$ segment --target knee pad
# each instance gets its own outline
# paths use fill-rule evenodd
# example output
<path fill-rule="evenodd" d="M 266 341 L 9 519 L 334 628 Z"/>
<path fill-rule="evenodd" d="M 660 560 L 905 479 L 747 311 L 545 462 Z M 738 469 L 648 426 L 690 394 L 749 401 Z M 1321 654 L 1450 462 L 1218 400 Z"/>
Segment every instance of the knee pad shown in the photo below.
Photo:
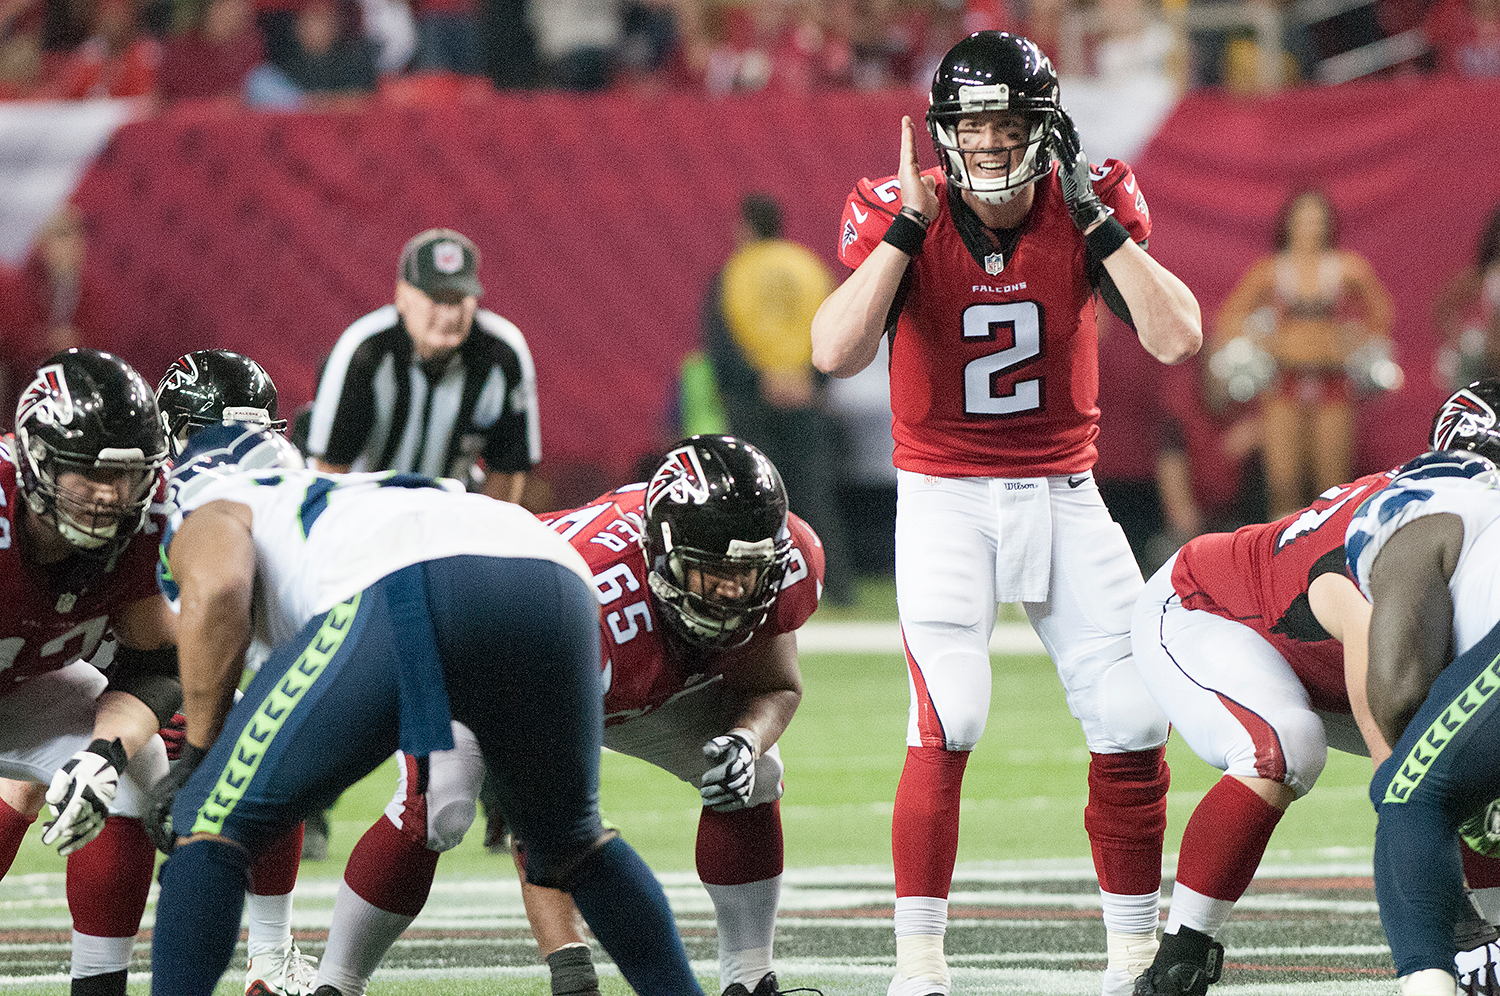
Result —
<path fill-rule="evenodd" d="M 784 766 L 780 759 L 777 745 L 772 745 L 755 763 L 755 776 L 754 789 L 748 804 L 751 808 L 781 799 L 784 789 L 783 782 Z"/>
<path fill-rule="evenodd" d="M 1280 739 L 1285 760 L 1286 771 L 1283 780 L 1299 799 L 1311 791 L 1327 762 L 1327 742 L 1325 728 L 1320 718 L 1310 710 L 1274 717 L 1273 724 Z"/>
<path fill-rule="evenodd" d="M 477 808 L 473 799 L 459 798 L 448 798 L 440 803 L 436 800 L 429 799 L 427 834 L 427 849 L 440 853 L 452 849 L 458 845 L 476 818 Z"/>
<path fill-rule="evenodd" d="M 987 648 L 974 649 L 953 646 L 951 636 L 946 644 L 921 638 L 913 640 L 908 634 L 908 658 L 911 699 L 907 746 L 931 746 L 954 750 L 970 750 L 977 744 L 985 729 L 990 702 L 992 680 L 991 665 Z M 954 631 L 955 638 L 962 631 Z"/>
<path fill-rule="evenodd" d="M 1083 722 L 1086 740 L 1090 750 L 1097 753 L 1135 752 L 1153 749 L 1166 743 L 1170 723 L 1165 714 L 1151 696 L 1135 665 L 1133 658 L 1127 656 L 1107 665 L 1090 693 L 1094 696 L 1094 709 L 1085 708 L 1081 702 L 1074 710 Z M 1085 719 L 1092 711 L 1098 718 L 1098 729 Z"/>

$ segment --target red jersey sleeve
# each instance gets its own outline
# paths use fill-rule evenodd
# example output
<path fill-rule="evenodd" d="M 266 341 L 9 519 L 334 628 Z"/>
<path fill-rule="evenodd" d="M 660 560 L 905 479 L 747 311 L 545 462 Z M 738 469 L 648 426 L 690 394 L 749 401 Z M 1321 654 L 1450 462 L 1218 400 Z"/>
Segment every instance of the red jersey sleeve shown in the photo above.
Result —
<path fill-rule="evenodd" d="M 1145 242 L 1150 235 L 1151 225 L 1148 207 L 1136 177 L 1129 165 L 1114 159 L 1107 159 L 1104 163 L 1091 166 L 1091 177 L 1095 191 L 1117 220 L 1125 226 L 1133 241 L 1138 243 Z"/>
<path fill-rule="evenodd" d="M 819 537 L 807 523 L 794 514 L 788 514 L 788 526 L 793 542 L 793 548 L 776 607 L 774 629 L 778 633 L 791 632 L 801 627 L 817 608 L 823 586 L 824 570 L 824 552 Z"/>
<path fill-rule="evenodd" d="M 873 181 L 867 178 L 861 179 L 849 196 L 841 219 L 840 232 L 839 259 L 852 269 L 860 265 L 884 236 L 892 220 L 901 207 L 899 178 L 892 176 Z M 923 173 L 936 178 L 940 191 L 943 185 L 942 168 L 934 168 Z"/>

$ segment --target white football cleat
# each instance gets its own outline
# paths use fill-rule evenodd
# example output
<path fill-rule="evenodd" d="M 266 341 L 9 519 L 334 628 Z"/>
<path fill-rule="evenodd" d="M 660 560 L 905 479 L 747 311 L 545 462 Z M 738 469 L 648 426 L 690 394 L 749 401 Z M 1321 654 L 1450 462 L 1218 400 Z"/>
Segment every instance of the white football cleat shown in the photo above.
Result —
<path fill-rule="evenodd" d="M 282 947 L 251 957 L 246 974 L 246 996 L 312 996 L 316 987 L 316 958 L 304 955 L 290 938 Z"/>

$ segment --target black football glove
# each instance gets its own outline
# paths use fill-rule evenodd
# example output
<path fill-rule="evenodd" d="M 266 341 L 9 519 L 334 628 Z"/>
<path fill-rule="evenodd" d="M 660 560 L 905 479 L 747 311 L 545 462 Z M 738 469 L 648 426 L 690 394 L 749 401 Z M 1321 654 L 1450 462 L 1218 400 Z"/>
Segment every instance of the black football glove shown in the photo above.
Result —
<path fill-rule="evenodd" d="M 168 774 L 158 781 L 148 792 L 142 821 L 147 834 L 157 848 L 165 854 L 171 854 L 175 847 L 177 836 L 172 825 L 172 810 L 176 795 L 186 783 L 207 754 L 206 750 L 184 742 L 178 759 L 171 764 Z"/>
<path fill-rule="evenodd" d="M 1093 187 L 1090 167 L 1075 125 L 1065 112 L 1060 112 L 1052 133 L 1053 148 L 1060 162 L 1059 179 L 1070 215 L 1077 229 L 1082 233 L 1095 223 L 1106 219 L 1109 213 Z"/>

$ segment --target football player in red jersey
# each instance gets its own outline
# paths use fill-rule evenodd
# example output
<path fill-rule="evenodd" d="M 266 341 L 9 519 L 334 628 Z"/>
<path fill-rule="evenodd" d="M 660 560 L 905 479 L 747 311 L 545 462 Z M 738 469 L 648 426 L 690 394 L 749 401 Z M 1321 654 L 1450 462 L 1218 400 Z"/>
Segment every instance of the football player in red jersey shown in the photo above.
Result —
<path fill-rule="evenodd" d="M 774 465 L 755 447 L 728 436 L 694 436 L 674 446 L 647 483 L 628 485 L 577 509 L 542 516 L 583 555 L 594 575 L 599 602 L 606 747 L 653 763 L 699 789 L 702 800 L 696 851 L 698 873 L 717 910 L 721 985 L 728 996 L 776 996 L 772 945 L 783 859 L 780 813 L 783 768 L 776 743 L 795 713 L 802 695 L 795 632 L 815 610 L 822 587 L 823 553 L 817 534 L 788 510 L 785 488 Z M 456 750 L 430 756 L 425 793 L 410 792 L 423 778 L 412 757 L 402 757 L 402 780 L 384 818 L 367 832 L 351 855 L 320 970 L 318 996 L 359 996 L 382 955 L 425 903 L 439 853 L 456 845 L 472 821 L 483 772 L 470 733 L 455 726 Z M 552 972 L 553 993 L 596 993 L 598 983 L 568 895 L 522 883 L 529 919 Z"/>
<path fill-rule="evenodd" d="M 24 833 L 45 802 L 53 816 L 41 839 L 67 856 L 67 892 L 73 921 L 71 991 L 76 996 L 123 996 L 134 941 L 151 883 L 155 851 L 140 822 L 147 788 L 168 769 L 165 750 L 157 733 L 180 704 L 173 616 L 155 585 L 156 539 L 163 525 L 152 499 L 160 500 L 167 444 L 151 390 L 134 370 L 110 353 L 74 348 L 49 359 L 36 372 L 17 405 L 15 439 L 0 442 L 0 774 L 0 875 L 11 866 Z M 110 633 L 117 641 L 106 679 L 99 649 Z"/>
<path fill-rule="evenodd" d="M 942 168 L 921 172 L 912 121 L 903 118 L 898 176 L 858 183 L 844 211 L 839 255 L 854 271 L 822 305 L 812 325 L 814 365 L 835 376 L 852 376 L 873 361 L 882 336 L 890 336 L 891 395 L 898 488 L 895 583 L 912 689 L 906 764 L 896 794 L 893 820 L 897 961 L 889 996 L 946 996 L 951 985 L 943 951 L 963 770 L 988 718 L 991 676 L 988 643 L 998 602 L 1020 602 L 1058 669 L 1072 714 L 1080 719 L 1091 756 L 1086 821 L 1101 889 L 1109 951 L 1104 996 L 1127 993 L 1155 954 L 1167 770 L 1163 757 L 1168 723 L 1149 699 L 1129 657 L 1129 615 L 1142 582 L 1124 536 L 1104 506 L 1090 472 L 1096 456 L 1098 370 L 1094 294 L 1136 329 L 1144 348 L 1164 364 L 1185 361 L 1201 346 L 1201 313 L 1189 288 L 1143 251 L 1151 223 L 1137 179 L 1126 164 L 1111 160 L 1091 168 L 1059 99 L 1057 77 L 1047 57 L 1027 38 L 987 30 L 964 38 L 947 53 L 934 76 L 927 122 Z"/>
<path fill-rule="evenodd" d="M 1347 529 L 1357 510 L 1398 472 L 1393 469 L 1330 488 L 1306 508 L 1273 522 L 1195 538 L 1178 551 L 1146 584 L 1134 612 L 1132 639 L 1137 669 L 1176 730 L 1201 758 L 1226 773 L 1195 808 L 1185 831 L 1163 940 L 1153 964 L 1136 983 L 1137 996 L 1201 996 L 1219 976 L 1224 948 L 1215 939 L 1255 873 L 1270 837 L 1289 804 L 1310 792 L 1326 762 L 1328 747 L 1370 756 L 1377 768 L 1392 752 L 1372 717 L 1365 692 L 1370 605 L 1347 573 L 1344 544 Z M 1493 460 L 1500 457 L 1495 405 L 1500 402 L 1500 381 L 1476 382 L 1448 398 L 1434 418 L 1431 442 L 1434 450 L 1466 449 Z M 1481 903 L 1500 915 L 1500 863 L 1465 849 L 1465 871 Z"/>

